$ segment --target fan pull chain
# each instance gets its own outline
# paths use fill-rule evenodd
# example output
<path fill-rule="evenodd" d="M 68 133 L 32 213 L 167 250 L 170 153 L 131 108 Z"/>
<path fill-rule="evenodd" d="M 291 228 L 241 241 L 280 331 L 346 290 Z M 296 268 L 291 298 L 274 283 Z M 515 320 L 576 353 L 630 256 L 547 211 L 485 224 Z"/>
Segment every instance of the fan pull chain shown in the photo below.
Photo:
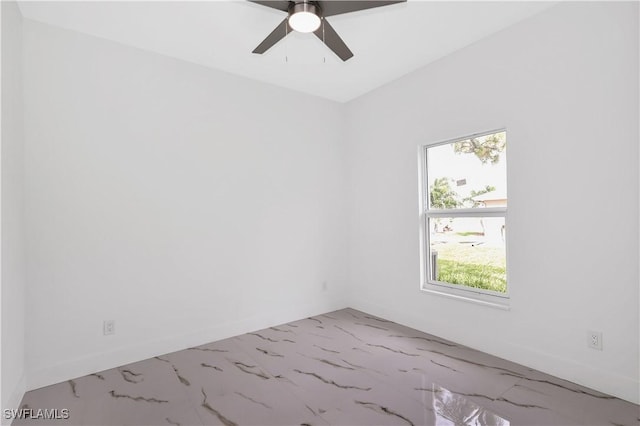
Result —
<path fill-rule="evenodd" d="M 286 21 L 285 23 L 285 62 L 288 63 L 288 37 L 287 39 L 288 33 L 288 25 Z"/>
<path fill-rule="evenodd" d="M 323 40 L 322 40 L 326 47 L 325 34 L 325 20 L 323 16 L 322 21 L 322 28 Z M 326 63 L 326 55 L 323 54 L 323 63 Z"/>

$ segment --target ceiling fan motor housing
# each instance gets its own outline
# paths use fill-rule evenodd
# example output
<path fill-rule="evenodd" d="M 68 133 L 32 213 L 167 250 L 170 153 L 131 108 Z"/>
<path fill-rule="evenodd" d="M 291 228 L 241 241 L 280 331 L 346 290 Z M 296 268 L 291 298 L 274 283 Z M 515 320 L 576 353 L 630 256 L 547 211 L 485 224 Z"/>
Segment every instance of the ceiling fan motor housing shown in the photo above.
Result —
<path fill-rule="evenodd" d="M 299 1 L 295 2 L 291 2 L 289 9 L 289 15 L 292 15 L 296 13 L 302 12 L 306 12 L 314 14 L 321 18 L 321 10 L 319 6 L 316 2 L 312 1 Z"/>

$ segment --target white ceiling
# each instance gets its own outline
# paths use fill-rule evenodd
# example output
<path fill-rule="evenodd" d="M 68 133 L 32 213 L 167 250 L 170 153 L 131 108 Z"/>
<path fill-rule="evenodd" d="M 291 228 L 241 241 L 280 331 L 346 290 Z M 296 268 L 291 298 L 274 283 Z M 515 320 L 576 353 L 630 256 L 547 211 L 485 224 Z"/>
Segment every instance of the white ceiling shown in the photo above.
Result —
<path fill-rule="evenodd" d="M 19 3 L 23 17 L 159 53 L 209 67 L 341 102 L 348 101 L 487 36 L 552 6 L 553 2 L 418 1 L 410 0 L 406 3 L 331 17 L 329 21 L 354 53 L 354 57 L 343 63 L 312 34 L 292 33 L 262 56 L 250 53 L 285 17 L 283 12 L 245 1 L 150 2 L 146 1 L 90 2 L 23 1 Z"/>

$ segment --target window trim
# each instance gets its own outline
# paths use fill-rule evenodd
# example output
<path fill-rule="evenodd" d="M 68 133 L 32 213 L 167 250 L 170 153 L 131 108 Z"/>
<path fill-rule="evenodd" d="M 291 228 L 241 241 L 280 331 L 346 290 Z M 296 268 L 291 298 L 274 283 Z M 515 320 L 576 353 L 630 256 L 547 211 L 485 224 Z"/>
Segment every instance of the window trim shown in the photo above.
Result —
<path fill-rule="evenodd" d="M 423 143 L 418 146 L 419 162 L 419 227 L 420 253 L 420 290 L 429 293 L 503 309 L 509 309 L 510 294 L 508 238 L 505 242 L 507 292 L 503 293 L 433 280 L 430 277 L 431 269 L 429 265 L 430 261 L 430 247 L 429 218 L 440 217 L 504 217 L 506 227 L 508 219 L 507 210 L 509 205 L 502 207 L 447 209 L 437 209 L 429 210 L 429 189 L 427 162 L 428 158 L 427 149 L 473 138 L 480 137 L 496 133 L 507 132 L 506 127 L 492 130 L 432 143 Z"/>

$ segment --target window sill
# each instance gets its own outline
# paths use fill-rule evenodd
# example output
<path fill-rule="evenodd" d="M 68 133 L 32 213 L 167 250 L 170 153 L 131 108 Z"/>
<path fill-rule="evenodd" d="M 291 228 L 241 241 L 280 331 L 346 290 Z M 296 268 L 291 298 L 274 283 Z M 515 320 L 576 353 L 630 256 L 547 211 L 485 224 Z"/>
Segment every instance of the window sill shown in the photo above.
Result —
<path fill-rule="evenodd" d="M 432 288 L 436 286 L 427 285 L 422 287 L 421 291 L 431 294 L 462 301 L 508 311 L 510 310 L 509 298 L 494 297 L 488 296 L 487 299 L 482 299 L 468 295 L 461 294 L 458 292 L 451 291 L 447 289 Z M 500 299 L 498 300 L 488 300 L 488 298 L 495 299 Z"/>

